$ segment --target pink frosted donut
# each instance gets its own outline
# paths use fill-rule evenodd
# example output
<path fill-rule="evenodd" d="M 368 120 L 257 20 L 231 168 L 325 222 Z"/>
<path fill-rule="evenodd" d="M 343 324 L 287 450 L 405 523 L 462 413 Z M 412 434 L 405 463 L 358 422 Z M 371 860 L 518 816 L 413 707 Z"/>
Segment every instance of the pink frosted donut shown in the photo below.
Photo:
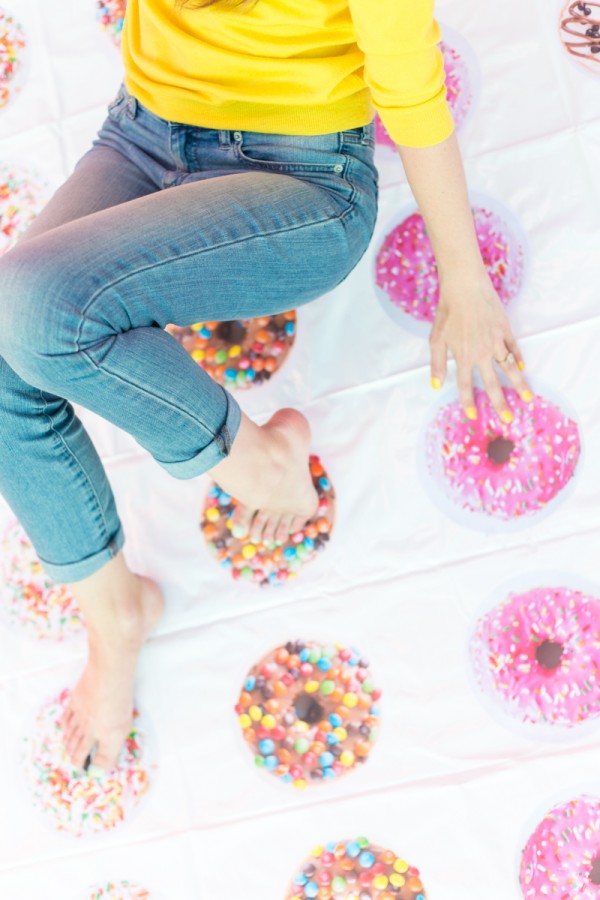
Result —
<path fill-rule="evenodd" d="M 434 319 L 439 300 L 439 282 L 433 249 L 421 214 L 417 211 L 409 216 L 386 236 L 378 252 L 376 264 L 376 284 L 384 291 L 391 302 L 416 320 L 431 323 Z M 493 285 L 503 304 L 507 305 L 520 289 L 523 272 L 523 248 L 508 226 L 497 213 L 475 206 L 473 212 L 478 242 L 483 260 Z"/>
<path fill-rule="evenodd" d="M 97 18 L 103 28 L 109 35 L 117 47 L 120 47 L 123 25 L 126 9 L 126 0 L 97 0 Z"/>
<path fill-rule="evenodd" d="M 471 645 L 472 657 L 478 680 L 484 691 L 503 703 L 509 711 L 524 722 L 543 723 L 571 726 L 588 719 L 600 716 L 600 600 L 565 587 L 550 588 L 542 587 L 519 594 L 510 594 L 507 600 L 489 612 L 478 621 Z"/>
<path fill-rule="evenodd" d="M 23 54 L 27 46 L 27 40 L 22 27 L 7 10 L 0 7 L 0 109 L 8 103 L 14 86 L 16 77 L 20 71 L 23 64 Z"/>
<path fill-rule="evenodd" d="M 568 1 L 561 12 L 559 31 L 562 43 L 566 50 L 576 62 L 595 74 L 600 75 L 600 3 L 589 0 L 582 2 L 574 2 Z"/>
<path fill-rule="evenodd" d="M 443 40 L 439 45 L 443 54 L 444 60 L 446 91 L 446 98 L 451 111 L 456 129 L 460 128 L 473 101 L 473 95 L 470 83 L 468 66 L 465 60 L 458 51 Z M 396 144 L 388 133 L 377 113 L 375 118 L 376 130 L 376 142 L 381 145 L 389 146 L 395 149 Z"/>
<path fill-rule="evenodd" d="M 467 418 L 460 402 L 456 401 L 442 408 L 428 427 L 426 437 L 426 454 L 429 471 L 443 488 L 447 497 L 466 511 L 481 513 L 506 521 L 536 513 L 558 494 L 573 476 L 580 452 L 579 427 L 554 405 L 537 394 L 530 403 L 525 403 L 513 388 L 505 388 L 504 392 L 508 408 L 513 412 L 513 420 L 509 425 L 499 419 L 486 393 L 476 387 L 474 394 L 478 418 L 474 421 Z"/>
<path fill-rule="evenodd" d="M 581 795 L 568 802 L 554 806 L 544 817 L 532 834 L 522 852 L 520 871 L 520 883 L 523 896 L 527 900 L 538 900 L 550 896 L 558 900 L 597 900 L 600 895 L 600 803 L 597 798 L 586 795 Z"/>

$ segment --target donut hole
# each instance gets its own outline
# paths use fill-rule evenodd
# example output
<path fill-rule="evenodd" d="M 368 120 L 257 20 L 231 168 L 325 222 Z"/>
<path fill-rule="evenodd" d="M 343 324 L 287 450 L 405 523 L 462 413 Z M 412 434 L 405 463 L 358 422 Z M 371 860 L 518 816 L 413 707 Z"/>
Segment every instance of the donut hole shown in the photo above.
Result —
<path fill-rule="evenodd" d="M 594 859 L 590 873 L 590 881 L 596 885 L 600 885 L 600 856 Z"/>
<path fill-rule="evenodd" d="M 224 321 L 220 323 L 215 330 L 214 334 L 216 338 L 233 345 L 239 345 L 243 343 L 247 334 L 247 328 L 238 320 L 233 321 Z"/>
<path fill-rule="evenodd" d="M 316 724 L 324 718 L 324 709 L 321 703 L 313 696 L 306 693 L 302 693 L 296 699 L 295 704 L 295 708 L 298 718 L 302 721 L 310 725 Z"/>
<path fill-rule="evenodd" d="M 560 664 L 564 648 L 562 644 L 558 642 L 546 639 L 536 648 L 536 659 L 540 666 L 546 669 L 551 670 L 556 669 Z M 600 866 L 598 870 L 600 872 Z"/>
<path fill-rule="evenodd" d="M 511 455 L 515 448 L 515 443 L 509 439 L 500 435 L 490 441 L 487 447 L 487 456 L 490 461 L 497 465 L 505 465 L 509 460 Z"/>

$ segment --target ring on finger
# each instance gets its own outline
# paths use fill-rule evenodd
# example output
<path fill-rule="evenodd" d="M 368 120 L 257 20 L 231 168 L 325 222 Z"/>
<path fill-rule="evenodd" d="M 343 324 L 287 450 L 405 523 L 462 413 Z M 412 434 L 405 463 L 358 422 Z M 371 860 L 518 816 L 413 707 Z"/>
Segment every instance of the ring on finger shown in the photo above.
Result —
<path fill-rule="evenodd" d="M 513 353 L 509 352 L 505 358 L 500 360 L 495 358 L 495 362 L 501 365 L 508 363 L 512 363 L 515 362 L 515 357 Z"/>

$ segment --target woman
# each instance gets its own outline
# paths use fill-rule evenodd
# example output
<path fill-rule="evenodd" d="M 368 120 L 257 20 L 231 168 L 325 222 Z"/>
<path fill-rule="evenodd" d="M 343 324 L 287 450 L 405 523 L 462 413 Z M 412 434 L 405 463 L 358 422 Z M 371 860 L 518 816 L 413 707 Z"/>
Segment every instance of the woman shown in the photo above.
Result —
<path fill-rule="evenodd" d="M 439 29 L 429 0 L 261 0 L 250 5 L 209 0 L 191 5 L 170 0 L 129 0 L 122 42 L 125 80 L 94 143 L 21 240 L 0 262 L 0 490 L 27 531 L 49 575 L 70 588 L 87 618 L 89 657 L 63 721 L 67 749 L 74 763 L 112 768 L 131 723 L 134 673 L 140 648 L 162 613 L 163 597 L 155 582 L 129 572 L 121 552 L 124 538 L 111 489 L 95 449 L 68 401 L 78 402 L 131 433 L 177 479 L 207 473 L 243 503 L 236 524 L 257 539 L 284 538 L 303 525 L 316 509 L 316 496 L 308 474 L 309 425 L 299 411 L 280 410 L 261 428 L 242 414 L 235 400 L 208 377 L 164 328 L 169 323 L 252 318 L 297 307 L 334 288 L 349 274 L 368 247 L 376 219 L 377 176 L 373 161 L 373 105 L 397 144 L 409 183 L 428 227 L 440 274 L 440 303 L 431 336 L 432 386 L 444 382 L 448 350 L 456 360 L 459 392 L 468 416 L 476 416 L 471 381 L 476 366 L 499 416 L 510 419 L 493 360 L 526 397 L 521 355 L 479 254 L 459 151 L 446 101 Z"/>

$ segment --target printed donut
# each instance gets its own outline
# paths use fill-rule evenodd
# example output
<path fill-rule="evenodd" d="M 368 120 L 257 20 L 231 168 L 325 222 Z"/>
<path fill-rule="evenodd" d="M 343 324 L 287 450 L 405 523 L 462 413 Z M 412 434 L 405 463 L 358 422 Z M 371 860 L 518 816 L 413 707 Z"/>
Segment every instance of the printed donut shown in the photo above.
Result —
<path fill-rule="evenodd" d="M 528 403 L 524 402 L 513 388 L 504 388 L 507 406 L 513 414 L 513 420 L 509 425 L 499 419 L 486 393 L 476 387 L 474 393 L 477 418 L 474 422 L 467 418 L 460 402 L 456 401 L 442 408 L 428 427 L 426 437 L 426 453 L 429 472 L 448 498 L 463 509 L 506 521 L 533 515 L 545 507 L 565 486 L 573 476 L 580 453 L 580 442 L 577 424 L 566 416 L 557 406 L 537 395 Z"/>
<path fill-rule="evenodd" d="M 527 900 L 539 900 L 546 897 L 555 897 L 559 900 L 596 900 L 600 895 L 600 803 L 597 798 L 583 794 L 567 802 L 556 805 L 546 814 L 529 839 L 522 852 L 519 879 L 523 897 Z"/>
<path fill-rule="evenodd" d="M 427 900 L 418 868 L 410 865 L 394 852 L 370 843 L 366 837 L 361 836 L 354 840 L 330 843 L 314 848 L 310 858 L 302 867 L 295 877 L 286 896 L 286 900 L 352 900 Z"/>
<path fill-rule="evenodd" d="M 33 737 L 26 738 L 23 759 L 25 777 L 32 795 L 33 805 L 40 810 L 58 831 L 64 831 L 78 837 L 111 830 L 124 821 L 150 787 L 150 766 L 147 761 L 148 753 L 144 736 L 134 725 L 122 749 L 116 766 L 108 773 L 90 766 L 87 772 L 76 768 L 68 757 L 64 744 L 64 732 L 58 722 L 69 701 L 70 691 L 65 688 L 58 697 L 45 704 L 37 715 Z M 134 720 L 140 715 L 135 709 Z"/>
<path fill-rule="evenodd" d="M 15 20 L 14 16 L 5 9 L 0 6 L 0 109 L 6 106 L 14 93 L 18 88 L 18 77 L 22 70 L 24 55 L 28 44 L 26 35 L 21 25 Z"/>
<path fill-rule="evenodd" d="M 82 634 L 85 629 L 84 619 L 75 598 L 65 585 L 58 585 L 46 574 L 33 547 L 20 523 L 15 520 L 7 526 L 0 541 L 0 575 L 2 583 L 2 592 L 11 625 L 25 628 L 33 637 L 61 640 Z"/>
<path fill-rule="evenodd" d="M 126 0 L 97 0 L 97 19 L 100 23 L 102 27 L 108 34 L 115 45 L 120 48 L 123 25 L 126 9 Z"/>
<path fill-rule="evenodd" d="M 356 649 L 295 640 L 275 649 L 250 670 L 235 708 L 246 742 L 254 753 L 256 765 L 283 781 L 301 789 L 309 785 L 338 777 L 366 762 L 377 736 L 381 691 L 374 686 L 369 669 L 369 663 Z"/>
<path fill-rule="evenodd" d="M 435 257 L 423 218 L 419 212 L 415 211 L 394 228 L 385 238 L 377 254 L 376 267 L 376 283 L 392 304 L 417 321 L 433 323 L 439 300 L 439 282 Z M 524 250 L 518 238 L 514 236 L 509 225 L 496 212 L 480 207 L 472 207 L 478 244 L 485 267 L 501 302 L 506 306 L 520 290 L 524 267 Z"/>
<path fill-rule="evenodd" d="M 446 90 L 446 97 L 454 122 L 457 131 L 462 125 L 473 101 L 473 95 L 467 62 L 460 52 L 445 41 L 441 41 L 439 46 L 444 58 L 444 63 Z M 388 146 L 396 150 L 396 144 L 388 133 L 378 113 L 375 117 L 376 133 L 376 142 L 381 145 Z"/>
<path fill-rule="evenodd" d="M 43 206 L 45 195 L 44 189 L 22 169 L 0 164 L 0 255 L 8 251 L 26 230 Z"/>
<path fill-rule="evenodd" d="M 559 31 L 562 43 L 568 53 L 576 62 L 595 74 L 600 75 L 600 3 L 588 0 L 584 2 L 567 2 L 561 13 Z"/>
<path fill-rule="evenodd" d="M 319 498 L 318 512 L 301 530 L 292 535 L 283 543 L 253 543 L 248 536 L 240 537 L 231 523 L 231 517 L 237 501 L 214 484 L 209 488 L 200 525 L 205 540 L 211 553 L 223 568 L 229 571 L 234 580 L 242 579 L 261 585 L 280 585 L 297 576 L 301 567 L 312 560 L 327 546 L 334 521 L 335 492 L 318 456 L 312 454 L 309 459 L 310 473 Z"/>
<path fill-rule="evenodd" d="M 229 390 L 265 383 L 282 366 L 294 341 L 296 329 L 296 312 L 292 310 L 281 314 L 248 320 L 240 320 L 221 322 L 200 322 L 188 327 L 167 325 L 166 330 L 176 338 L 199 364 L 219 383 Z"/>
<path fill-rule="evenodd" d="M 87 896 L 86 900 L 151 900 L 151 894 L 145 888 L 127 881 L 121 881 L 119 882 L 111 882 L 100 884 L 92 888 L 90 893 Z"/>
<path fill-rule="evenodd" d="M 600 715 L 600 599 L 563 587 L 541 587 L 518 594 L 510 594 L 504 602 L 479 619 L 471 643 L 472 658 L 478 681 L 483 690 L 523 722 L 542 723 L 571 726 Z"/>

